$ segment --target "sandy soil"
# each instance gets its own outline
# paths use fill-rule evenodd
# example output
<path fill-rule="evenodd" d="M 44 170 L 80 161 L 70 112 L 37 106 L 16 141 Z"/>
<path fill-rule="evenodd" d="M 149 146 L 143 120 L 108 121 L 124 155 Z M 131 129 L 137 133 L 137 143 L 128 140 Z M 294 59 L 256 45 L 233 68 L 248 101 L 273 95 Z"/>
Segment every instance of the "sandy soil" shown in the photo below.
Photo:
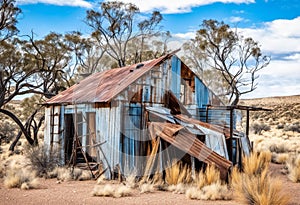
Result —
<path fill-rule="evenodd" d="M 140 194 L 138 190 L 134 190 L 133 196 L 121 198 L 101 197 L 94 197 L 91 193 L 96 183 L 95 181 L 73 181 L 57 183 L 56 179 L 40 179 L 41 188 L 32 190 L 8 189 L 3 186 L 3 180 L 0 184 L 0 204 L 4 205 L 11 204 L 63 204 L 67 205 L 68 204 L 76 205 L 83 204 L 123 204 L 149 204 L 153 205 L 158 204 L 170 204 L 174 205 L 179 204 L 219 204 L 230 205 L 239 204 L 239 202 L 235 200 L 225 201 L 205 201 L 191 200 L 186 198 L 185 195 L 179 194 L 174 194 L 170 192 L 157 191 L 153 193 Z M 281 174 L 280 170 L 284 165 L 271 164 L 270 169 L 272 175 L 280 178 L 283 182 L 283 186 L 287 194 L 291 194 L 291 200 L 290 204 L 293 205 L 300 204 L 300 184 L 289 181 L 285 175 Z"/>

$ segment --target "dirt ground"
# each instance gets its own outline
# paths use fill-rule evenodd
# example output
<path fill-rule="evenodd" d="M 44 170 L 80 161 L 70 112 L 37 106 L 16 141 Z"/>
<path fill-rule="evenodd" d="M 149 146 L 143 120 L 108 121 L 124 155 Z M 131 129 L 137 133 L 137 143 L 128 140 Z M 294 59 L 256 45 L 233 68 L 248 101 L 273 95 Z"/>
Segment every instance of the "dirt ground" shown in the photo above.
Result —
<path fill-rule="evenodd" d="M 4 205 L 19 204 L 63 204 L 65 205 L 70 204 L 74 205 L 91 204 L 118 204 L 122 205 L 127 204 L 149 204 L 153 205 L 158 204 L 170 204 L 174 205 L 179 204 L 209 204 L 230 205 L 239 204 L 239 202 L 235 200 L 225 201 L 203 201 L 187 199 L 185 195 L 181 194 L 174 194 L 170 192 L 157 191 L 153 193 L 148 193 L 140 194 L 138 190 L 134 190 L 133 196 L 120 198 L 102 197 L 96 197 L 92 196 L 92 191 L 97 182 L 93 181 L 72 181 L 57 183 L 57 179 L 40 179 L 41 189 L 26 190 L 16 189 L 18 188 L 8 189 L 3 186 L 3 180 L 0 184 L 0 204 Z M 284 189 L 286 193 L 291 195 L 291 199 L 290 204 L 293 205 L 300 204 L 300 184 L 289 181 L 286 176 L 280 173 L 280 170 L 284 165 L 271 164 L 270 169 L 273 176 L 277 176 L 282 180 Z"/>

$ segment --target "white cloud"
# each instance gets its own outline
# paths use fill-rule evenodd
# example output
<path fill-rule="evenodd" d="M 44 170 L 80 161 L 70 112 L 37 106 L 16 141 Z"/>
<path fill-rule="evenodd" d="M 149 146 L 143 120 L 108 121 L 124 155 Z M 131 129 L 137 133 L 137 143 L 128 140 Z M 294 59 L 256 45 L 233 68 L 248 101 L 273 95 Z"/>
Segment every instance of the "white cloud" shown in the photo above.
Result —
<path fill-rule="evenodd" d="M 91 8 L 92 6 L 92 4 L 84 0 L 17 0 L 16 2 L 19 4 L 34 4 L 38 3 L 51 4 L 61 6 L 69 6 L 78 7 Z"/>
<path fill-rule="evenodd" d="M 243 21 L 247 21 L 241 17 L 235 16 L 233 17 L 232 17 L 228 20 L 232 23 L 238 23 Z"/>
<path fill-rule="evenodd" d="M 260 75 L 258 87 L 255 91 L 242 97 L 244 98 L 254 98 L 272 96 L 277 96 L 300 95 L 300 75 L 297 73 L 300 73 L 300 54 L 296 54 L 290 56 L 289 60 L 271 60 L 270 64 L 265 68 L 259 72 Z"/>
<path fill-rule="evenodd" d="M 193 7 L 196 7 L 210 4 L 218 2 L 225 3 L 234 3 L 238 4 L 245 3 L 255 3 L 255 0 L 174 0 L 170 1 L 164 0 L 150 0 L 152 1 L 146 0 L 121 0 L 124 2 L 128 3 L 132 3 L 138 6 L 141 12 L 149 12 L 155 9 L 160 11 L 162 13 L 169 13 L 167 14 L 174 13 L 183 13 L 190 12 Z"/>
<path fill-rule="evenodd" d="M 196 33 L 193 31 L 185 33 L 177 33 L 172 35 L 173 37 L 182 39 L 189 40 L 193 38 L 195 38 Z"/>
<path fill-rule="evenodd" d="M 276 20 L 263 24 L 263 26 L 259 28 L 255 28 L 239 29 L 245 36 L 251 37 L 262 45 L 262 49 L 266 52 L 280 54 L 278 53 L 300 52 L 300 17 L 291 20 L 281 19 Z"/>
<path fill-rule="evenodd" d="M 260 43 L 263 53 L 271 55 L 272 59 L 269 65 L 261 71 L 261 75 L 259 80 L 259 84 L 257 90 L 243 97 L 247 98 L 273 96 L 278 96 L 295 95 L 300 94 L 300 44 L 300 17 L 298 17 L 290 20 L 286 19 L 279 19 L 262 24 L 262 26 L 258 28 L 239 29 L 244 36 L 251 37 Z"/>
<path fill-rule="evenodd" d="M 300 62 L 300 53 L 294 53 L 296 54 L 292 54 L 285 57 L 286 60 L 296 60 Z"/>
<path fill-rule="evenodd" d="M 260 43 L 263 54 L 271 55 L 272 59 L 270 63 L 267 67 L 260 71 L 260 75 L 258 88 L 255 91 L 243 96 L 243 98 L 253 98 L 273 96 L 300 95 L 300 26 L 300 17 L 289 20 L 282 19 L 276 20 L 262 24 L 262 26 L 258 28 L 238 28 L 239 32 L 246 37 L 251 37 Z M 184 33 L 172 34 L 179 39 L 186 40 L 195 36 L 195 32 L 188 31 L 190 32 Z"/>

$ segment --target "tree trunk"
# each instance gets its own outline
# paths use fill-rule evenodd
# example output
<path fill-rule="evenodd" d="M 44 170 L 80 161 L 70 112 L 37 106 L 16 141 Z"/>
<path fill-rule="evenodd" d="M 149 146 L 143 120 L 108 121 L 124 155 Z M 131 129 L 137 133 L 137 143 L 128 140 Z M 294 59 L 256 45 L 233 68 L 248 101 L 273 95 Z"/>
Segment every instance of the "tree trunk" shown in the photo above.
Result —
<path fill-rule="evenodd" d="M 240 99 L 240 94 L 239 93 L 235 93 L 235 98 L 233 102 L 232 101 L 231 106 L 236 106 L 238 103 Z"/>
<path fill-rule="evenodd" d="M 17 143 L 19 140 L 22 134 L 22 131 L 19 131 L 17 137 L 15 139 L 11 144 L 9 148 L 9 151 L 14 151 L 14 149 L 17 144 Z"/>
<path fill-rule="evenodd" d="M 1 109 L 0 108 L 0 112 L 8 116 L 16 123 L 17 123 L 17 124 L 21 130 L 29 144 L 32 145 L 34 144 L 34 140 L 31 138 L 29 134 L 26 130 L 22 123 L 14 114 L 7 110 Z"/>

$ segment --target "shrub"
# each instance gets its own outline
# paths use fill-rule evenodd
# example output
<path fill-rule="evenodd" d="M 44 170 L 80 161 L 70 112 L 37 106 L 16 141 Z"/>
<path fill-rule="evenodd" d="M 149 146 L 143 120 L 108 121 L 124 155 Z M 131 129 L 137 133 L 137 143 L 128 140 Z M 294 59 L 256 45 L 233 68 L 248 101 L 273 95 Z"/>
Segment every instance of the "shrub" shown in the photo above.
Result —
<path fill-rule="evenodd" d="M 286 145 L 286 143 L 282 142 L 280 143 L 276 143 L 272 144 L 269 146 L 269 150 L 272 152 L 280 153 L 284 153 L 289 151 L 289 149 Z"/>
<path fill-rule="evenodd" d="M 9 143 L 14 136 L 15 136 L 15 132 L 17 129 L 16 125 L 13 123 L 6 121 L 2 122 L 2 123 L 0 127 L 0 145 L 2 140 L 3 140 L 7 143 Z"/>
<path fill-rule="evenodd" d="M 35 171 L 37 172 L 38 176 L 42 177 L 46 177 L 48 172 L 50 172 L 56 167 L 60 165 L 59 153 L 58 149 L 52 150 L 50 153 L 48 147 L 41 145 L 43 146 L 37 146 L 31 147 L 33 146 L 28 147 L 26 152 L 25 153 L 25 154 L 28 158 L 30 160 L 30 164 Z"/>
<path fill-rule="evenodd" d="M 284 129 L 284 125 L 282 124 L 278 124 L 277 127 L 277 129 Z"/>
<path fill-rule="evenodd" d="M 263 123 L 259 124 L 260 123 L 255 123 L 252 125 L 252 129 L 253 129 L 255 134 L 257 134 L 261 135 L 262 131 L 269 131 L 271 129 L 269 125 Z"/>
<path fill-rule="evenodd" d="M 290 131 L 300 133 L 300 124 L 297 122 L 290 125 L 286 125 L 283 130 L 286 131 Z"/>

